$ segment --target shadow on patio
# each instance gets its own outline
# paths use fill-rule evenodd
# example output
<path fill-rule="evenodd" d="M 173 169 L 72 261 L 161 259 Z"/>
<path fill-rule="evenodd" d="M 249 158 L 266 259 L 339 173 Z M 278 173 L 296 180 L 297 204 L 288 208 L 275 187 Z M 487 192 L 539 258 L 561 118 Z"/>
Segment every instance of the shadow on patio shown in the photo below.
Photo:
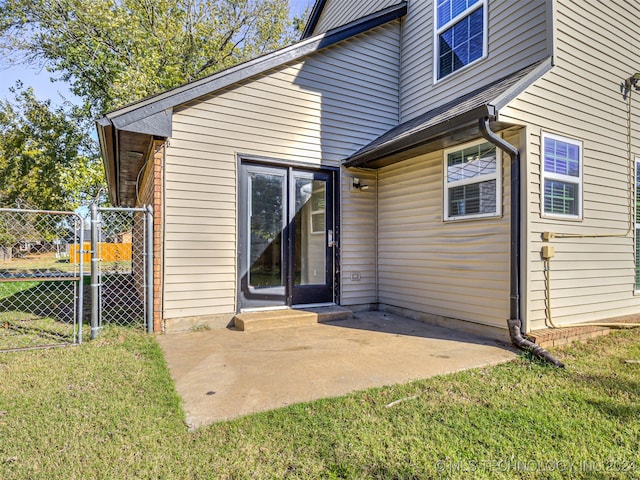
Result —
<path fill-rule="evenodd" d="M 188 425 L 195 427 L 305 401 L 342 395 L 358 390 L 406 382 L 461 370 L 495 364 L 513 359 L 516 354 L 506 346 L 490 339 L 431 325 L 384 312 L 360 312 L 353 319 L 307 326 L 243 332 L 227 329 L 166 335 L 158 337 L 177 389 L 182 398 Z"/>

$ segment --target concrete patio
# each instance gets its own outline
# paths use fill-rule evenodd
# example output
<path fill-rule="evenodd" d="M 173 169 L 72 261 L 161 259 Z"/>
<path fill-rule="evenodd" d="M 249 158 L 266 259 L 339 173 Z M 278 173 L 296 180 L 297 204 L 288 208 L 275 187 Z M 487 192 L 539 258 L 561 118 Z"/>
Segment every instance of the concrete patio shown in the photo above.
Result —
<path fill-rule="evenodd" d="M 357 390 L 411 381 L 470 368 L 492 365 L 510 360 L 516 355 L 509 347 L 490 339 L 431 325 L 382 312 L 361 312 L 351 319 L 313 325 L 242 332 L 230 329 L 213 330 L 165 335 L 158 337 L 177 389 L 183 400 L 187 423 L 193 428 L 257 412 L 315 399 L 338 396 Z"/>

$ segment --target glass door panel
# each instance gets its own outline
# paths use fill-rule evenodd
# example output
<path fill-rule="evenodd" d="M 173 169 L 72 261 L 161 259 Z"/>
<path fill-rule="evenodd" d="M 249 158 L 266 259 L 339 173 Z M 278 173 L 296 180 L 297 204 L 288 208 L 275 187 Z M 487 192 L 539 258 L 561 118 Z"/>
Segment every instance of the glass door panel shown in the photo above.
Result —
<path fill-rule="evenodd" d="M 288 170 L 284 168 L 275 168 L 257 165 L 241 164 L 239 180 L 239 253 L 238 257 L 239 275 L 239 302 L 241 308 L 283 306 L 287 304 L 287 254 Z"/>
<path fill-rule="evenodd" d="M 333 227 L 332 174 L 327 172 L 309 172 L 294 170 L 292 176 L 292 199 L 291 222 L 293 251 L 290 255 L 293 270 L 292 303 L 296 305 L 333 302 L 334 269 L 333 264 Z"/>
<path fill-rule="evenodd" d="M 282 268 L 284 221 L 283 215 L 284 197 L 284 177 L 280 175 L 272 175 L 260 173 L 251 173 L 249 178 L 250 202 L 249 268 L 249 278 L 248 285 L 258 289 L 263 288 L 283 286 L 285 281 Z"/>
<path fill-rule="evenodd" d="M 242 163 L 240 167 L 239 184 L 239 221 L 238 232 L 239 302 L 240 308 L 249 308 L 333 302 L 334 296 L 333 207 L 333 173 L 259 164 Z"/>
<path fill-rule="evenodd" d="M 296 254 L 294 262 L 295 272 L 294 280 L 296 285 L 314 285 L 326 283 L 326 269 L 327 265 L 326 252 L 327 241 L 326 228 L 326 190 L 324 181 L 307 178 L 296 178 L 295 182 L 296 204 L 295 219 L 295 237 L 294 242 Z"/>

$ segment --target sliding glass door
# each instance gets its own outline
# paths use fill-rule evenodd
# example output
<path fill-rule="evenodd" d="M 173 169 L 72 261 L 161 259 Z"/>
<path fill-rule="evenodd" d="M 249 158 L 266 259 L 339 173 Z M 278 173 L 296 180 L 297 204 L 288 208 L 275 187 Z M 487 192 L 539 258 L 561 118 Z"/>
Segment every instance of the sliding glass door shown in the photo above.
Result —
<path fill-rule="evenodd" d="M 315 171 L 285 167 L 243 163 L 240 170 L 240 199 L 239 258 L 240 274 L 239 283 L 241 308 L 327 303 L 333 301 L 334 271 L 334 258 L 333 171 Z"/>

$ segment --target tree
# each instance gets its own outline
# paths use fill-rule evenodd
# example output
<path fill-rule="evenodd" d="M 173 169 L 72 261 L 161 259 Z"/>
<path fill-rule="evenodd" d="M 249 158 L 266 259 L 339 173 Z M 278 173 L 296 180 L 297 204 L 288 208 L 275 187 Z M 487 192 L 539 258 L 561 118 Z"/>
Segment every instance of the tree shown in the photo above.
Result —
<path fill-rule="evenodd" d="M 31 88 L 23 89 L 20 83 L 13 91 L 15 95 L 14 101 L 0 101 L 0 207 L 32 207 L 55 210 L 71 210 L 95 196 L 104 183 L 102 166 L 96 154 L 97 148 L 96 142 L 89 133 L 93 128 L 92 122 L 87 121 L 87 113 L 82 108 L 68 104 L 54 108 L 49 101 L 39 101 Z"/>
<path fill-rule="evenodd" d="M 94 136 L 93 119 L 104 112 L 210 74 L 288 44 L 302 24 L 300 19 L 289 20 L 288 0 L 0 0 L 0 51 L 14 63 L 38 64 L 69 84 L 71 91 L 85 102 L 82 107 L 53 108 L 50 101 L 37 101 L 32 90 L 18 87 L 14 102 L 0 101 L 0 205 L 36 206 L 45 209 L 69 209 L 96 193 L 97 186 L 104 184 Z"/>
<path fill-rule="evenodd" d="M 291 25 L 302 23 L 289 20 L 289 0 L 0 0 L 0 48 L 20 61 L 44 64 L 49 71 L 59 73 L 75 94 L 83 99 L 94 116 L 114 108 L 202 77 L 286 45 L 292 40 L 295 30 Z"/>

